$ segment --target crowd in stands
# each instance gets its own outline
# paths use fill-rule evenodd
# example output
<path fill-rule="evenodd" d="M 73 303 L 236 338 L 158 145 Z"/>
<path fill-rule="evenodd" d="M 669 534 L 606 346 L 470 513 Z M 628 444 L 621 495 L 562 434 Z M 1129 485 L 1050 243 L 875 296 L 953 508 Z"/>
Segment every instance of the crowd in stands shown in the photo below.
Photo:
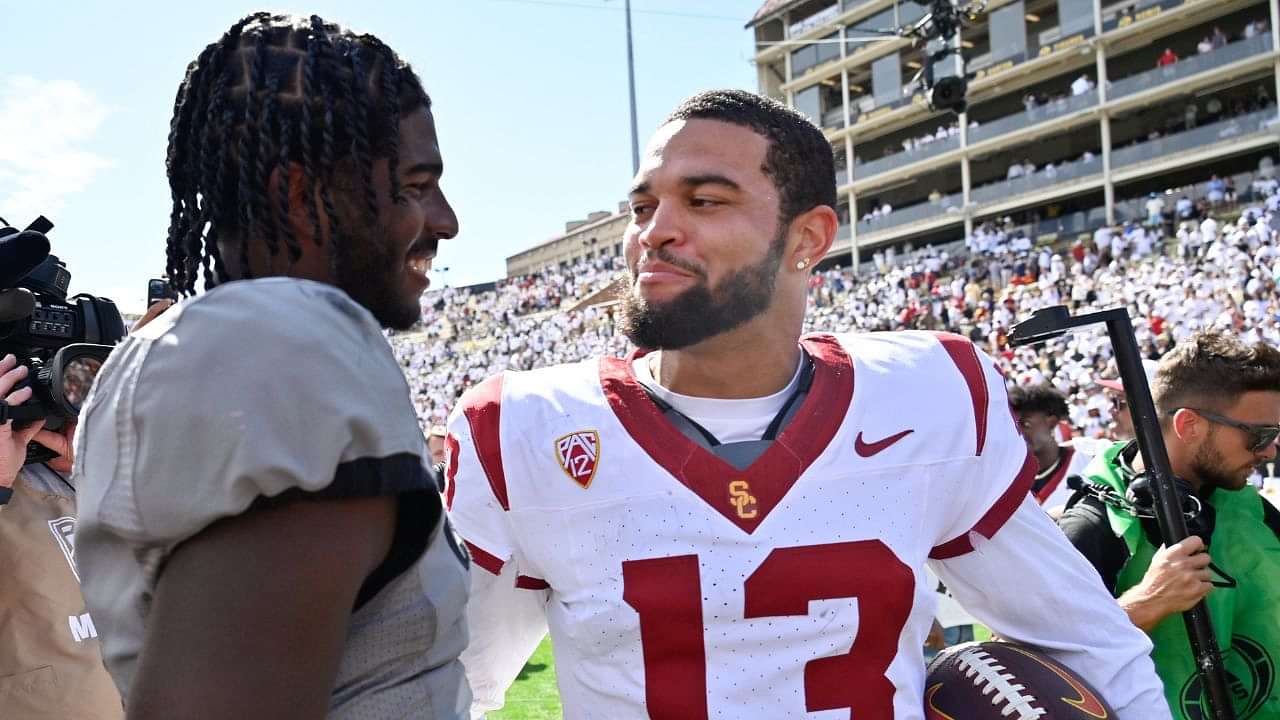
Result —
<path fill-rule="evenodd" d="M 1260 202 L 1236 208 L 1192 205 L 1193 215 L 1183 218 L 1177 208 L 1161 209 L 1159 224 L 1130 223 L 1104 228 L 1064 249 L 1038 244 L 1010 221 L 983 223 L 961 245 L 878 252 L 864 269 L 832 268 L 812 275 L 806 331 L 870 331 L 920 329 L 961 333 L 995 356 L 1012 383 L 1050 382 L 1067 395 L 1076 432 L 1099 437 L 1111 421 L 1111 407 L 1095 383 L 1116 373 L 1108 340 L 1101 331 L 1072 334 L 1043 349 L 1010 347 L 1007 336 L 1014 323 L 1041 307 L 1066 303 L 1074 312 L 1128 306 L 1143 353 L 1154 360 L 1195 329 L 1211 326 L 1233 329 L 1252 341 L 1263 340 L 1280 346 L 1280 252 L 1275 241 L 1280 224 L 1280 195 L 1273 191 Z M 424 426 L 441 423 L 462 391 L 504 368 L 522 370 L 601 355 L 619 355 L 629 351 L 627 341 L 615 331 L 612 306 L 602 305 L 570 312 L 558 309 L 617 278 L 621 260 L 611 257 L 499 283 L 494 290 L 477 293 L 452 288 L 428 294 L 422 330 L 391 338 L 411 386 Z"/>

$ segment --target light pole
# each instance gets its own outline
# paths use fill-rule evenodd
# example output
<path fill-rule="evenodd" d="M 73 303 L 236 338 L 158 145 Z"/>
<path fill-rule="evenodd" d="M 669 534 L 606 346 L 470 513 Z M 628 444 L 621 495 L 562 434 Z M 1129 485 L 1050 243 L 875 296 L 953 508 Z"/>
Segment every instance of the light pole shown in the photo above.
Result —
<path fill-rule="evenodd" d="M 639 157 L 635 81 L 631 15 L 631 0 L 625 0 L 627 55 L 629 90 L 632 163 L 633 175 L 638 172 Z"/>

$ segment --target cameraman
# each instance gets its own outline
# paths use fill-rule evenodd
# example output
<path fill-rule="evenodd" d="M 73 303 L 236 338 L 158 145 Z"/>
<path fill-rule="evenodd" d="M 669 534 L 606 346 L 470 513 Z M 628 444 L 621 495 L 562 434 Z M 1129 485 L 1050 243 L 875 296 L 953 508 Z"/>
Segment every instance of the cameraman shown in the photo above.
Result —
<path fill-rule="evenodd" d="M 43 421 L 16 430 L 11 421 L 0 424 L 0 717 L 27 720 L 120 720 L 124 716 L 118 691 L 104 667 L 96 628 L 83 602 L 75 562 L 76 498 L 70 475 L 72 463 L 71 439 L 76 423 L 68 422 L 58 433 L 43 429 Z M 31 399 L 32 388 L 12 389 L 26 378 L 29 371 L 10 354 L 0 360 L 0 396 L 8 406 L 20 405 Z M 27 444 L 33 440 L 59 455 L 45 463 L 24 465 Z M 134 327 L 141 327 L 172 304 L 168 301 L 154 304 Z"/>

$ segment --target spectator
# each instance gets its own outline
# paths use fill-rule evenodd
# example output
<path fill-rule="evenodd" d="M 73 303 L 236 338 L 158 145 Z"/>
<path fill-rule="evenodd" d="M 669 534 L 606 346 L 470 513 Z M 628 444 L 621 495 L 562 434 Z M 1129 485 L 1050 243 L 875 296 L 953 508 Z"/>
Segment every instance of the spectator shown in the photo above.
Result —
<path fill-rule="evenodd" d="M 1193 100 L 1186 105 L 1184 110 L 1185 130 L 1191 130 L 1195 128 L 1198 111 L 1198 107 Z"/>
<path fill-rule="evenodd" d="M 1163 67 L 1175 64 L 1179 59 L 1176 53 L 1170 48 L 1167 47 L 1159 57 L 1156 64 L 1157 67 Z"/>
<path fill-rule="evenodd" d="M 1147 225 L 1152 226 L 1162 226 L 1164 222 L 1163 214 L 1165 207 L 1165 200 L 1157 193 L 1151 192 L 1146 203 L 1147 219 Z"/>
<path fill-rule="evenodd" d="M 1071 92 L 1073 96 L 1083 95 L 1091 91 L 1095 88 L 1095 84 L 1091 78 L 1086 74 L 1082 74 L 1075 80 L 1071 83 Z"/>
<path fill-rule="evenodd" d="M 1205 36 L 1197 45 L 1197 54 L 1205 54 L 1211 52 L 1215 49 L 1213 42 L 1209 36 Z"/>
<path fill-rule="evenodd" d="M 936 205 L 941 203 L 943 196 L 941 192 L 935 187 L 930 193 L 928 197 L 928 201 L 932 204 Z"/>
<path fill-rule="evenodd" d="M 1210 39 L 1211 40 L 1212 48 L 1216 50 L 1226 46 L 1229 41 L 1227 35 L 1222 31 L 1220 27 L 1215 26 Z"/>
<path fill-rule="evenodd" d="M 432 425 L 427 434 L 426 441 L 427 448 L 429 452 L 429 459 L 432 465 L 436 465 L 445 462 L 446 456 L 445 443 L 447 434 L 445 426 L 436 424 L 438 425 Z"/>
<path fill-rule="evenodd" d="M 1194 203 L 1184 194 L 1177 202 L 1175 207 L 1176 215 L 1179 220 L 1185 220 L 1193 218 L 1195 214 L 1194 209 Z"/>
<path fill-rule="evenodd" d="M 1207 185 L 1207 192 L 1206 196 L 1210 204 L 1215 207 L 1222 204 L 1226 199 L 1227 183 L 1214 173 Z"/>

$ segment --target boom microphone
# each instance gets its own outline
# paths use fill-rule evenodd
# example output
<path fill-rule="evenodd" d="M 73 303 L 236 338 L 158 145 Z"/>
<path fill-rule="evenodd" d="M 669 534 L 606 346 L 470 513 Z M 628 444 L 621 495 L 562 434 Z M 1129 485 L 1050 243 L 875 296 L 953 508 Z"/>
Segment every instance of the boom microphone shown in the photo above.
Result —
<path fill-rule="evenodd" d="M 45 235 L 34 230 L 25 230 L 20 232 L 11 232 L 6 235 L 0 230 L 0 290 L 13 287 L 49 256 L 50 244 Z"/>

